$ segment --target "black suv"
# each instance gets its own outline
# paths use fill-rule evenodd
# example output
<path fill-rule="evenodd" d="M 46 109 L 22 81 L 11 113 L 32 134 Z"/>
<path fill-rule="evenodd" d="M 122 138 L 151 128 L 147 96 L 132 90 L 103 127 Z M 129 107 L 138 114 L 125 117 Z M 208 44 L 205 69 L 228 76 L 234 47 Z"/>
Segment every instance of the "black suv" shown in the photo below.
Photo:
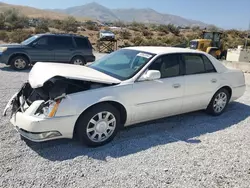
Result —
<path fill-rule="evenodd" d="M 48 62 L 69 63 L 73 64 L 84 65 L 88 62 L 92 62 L 95 61 L 95 57 L 93 54 L 93 50 L 92 46 L 87 37 L 80 36 L 67 34 L 39 34 L 31 37 L 24 41 L 20 44 L 12 44 L 0 45 L 0 62 L 9 65 L 16 70 L 22 70 L 28 68 L 29 64 L 33 64 L 37 62 Z"/>

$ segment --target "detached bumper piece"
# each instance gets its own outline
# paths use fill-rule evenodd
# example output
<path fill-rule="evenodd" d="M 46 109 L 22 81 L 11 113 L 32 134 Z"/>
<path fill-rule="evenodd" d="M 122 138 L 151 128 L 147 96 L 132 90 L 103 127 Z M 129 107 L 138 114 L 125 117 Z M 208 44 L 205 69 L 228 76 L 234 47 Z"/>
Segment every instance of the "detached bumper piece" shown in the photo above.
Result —
<path fill-rule="evenodd" d="M 62 136 L 62 134 L 60 132 L 56 131 L 51 131 L 38 133 L 30 132 L 27 131 L 19 128 L 17 126 L 16 128 L 17 130 L 21 135 L 29 140 L 33 141 L 34 142 L 40 142 L 44 140 L 49 140 L 49 139 Z"/>

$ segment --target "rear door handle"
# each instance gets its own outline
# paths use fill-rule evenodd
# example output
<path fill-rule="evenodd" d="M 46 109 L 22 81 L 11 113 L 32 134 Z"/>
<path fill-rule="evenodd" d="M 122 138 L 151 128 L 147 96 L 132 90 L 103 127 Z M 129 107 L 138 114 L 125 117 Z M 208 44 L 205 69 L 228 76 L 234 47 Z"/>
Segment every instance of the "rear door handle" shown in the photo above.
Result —
<path fill-rule="evenodd" d="M 182 86 L 179 84 L 173 84 L 173 88 L 180 88 Z"/>
<path fill-rule="evenodd" d="M 212 83 L 216 83 L 217 81 L 217 79 L 212 79 L 211 81 Z"/>

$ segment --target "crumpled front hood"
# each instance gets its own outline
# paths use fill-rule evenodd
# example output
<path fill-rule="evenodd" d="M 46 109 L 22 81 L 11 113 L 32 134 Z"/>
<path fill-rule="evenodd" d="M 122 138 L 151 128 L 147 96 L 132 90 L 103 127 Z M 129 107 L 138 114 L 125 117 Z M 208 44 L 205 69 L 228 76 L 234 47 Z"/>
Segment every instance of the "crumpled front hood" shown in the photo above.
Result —
<path fill-rule="evenodd" d="M 45 82 L 52 78 L 56 76 L 60 76 L 71 79 L 81 80 L 107 84 L 119 84 L 121 81 L 115 78 L 103 73 L 91 68 L 84 66 L 75 65 L 58 63 L 49 63 L 37 62 L 33 67 L 29 74 L 29 82 L 32 88 L 37 88 L 42 87 Z"/>

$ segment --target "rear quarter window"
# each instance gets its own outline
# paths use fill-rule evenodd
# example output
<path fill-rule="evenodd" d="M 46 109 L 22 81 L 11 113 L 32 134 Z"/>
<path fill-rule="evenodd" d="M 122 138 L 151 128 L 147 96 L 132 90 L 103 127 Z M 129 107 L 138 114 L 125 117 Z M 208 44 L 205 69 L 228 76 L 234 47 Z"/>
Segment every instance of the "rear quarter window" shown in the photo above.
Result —
<path fill-rule="evenodd" d="M 75 42 L 77 46 L 77 48 L 86 48 L 84 49 L 89 48 L 90 48 L 90 45 L 88 39 L 79 37 L 75 37 Z"/>

